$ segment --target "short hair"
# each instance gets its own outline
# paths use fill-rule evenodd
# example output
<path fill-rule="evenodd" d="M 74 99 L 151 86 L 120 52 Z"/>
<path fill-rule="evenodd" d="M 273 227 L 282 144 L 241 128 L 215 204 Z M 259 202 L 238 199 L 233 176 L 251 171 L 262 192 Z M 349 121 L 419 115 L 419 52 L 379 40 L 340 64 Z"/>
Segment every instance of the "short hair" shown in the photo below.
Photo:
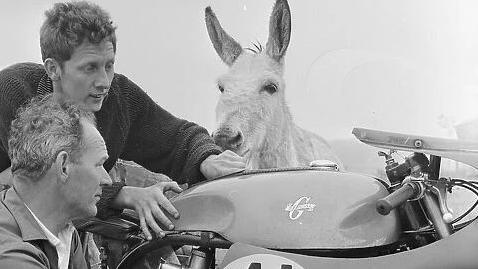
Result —
<path fill-rule="evenodd" d="M 43 176 L 55 161 L 58 154 L 62 151 L 67 152 L 71 158 L 72 163 L 78 162 L 83 152 L 84 147 L 83 136 L 83 132 L 80 120 L 84 119 L 96 126 L 95 115 L 76 105 L 66 102 L 60 104 L 53 99 L 51 94 L 45 96 L 33 98 L 28 104 L 18 109 L 16 118 L 12 121 L 8 141 L 8 152 L 11 163 L 11 170 L 14 175 L 22 175 L 32 179 L 37 179 Z"/>
<path fill-rule="evenodd" d="M 40 43 L 42 58 L 43 61 L 48 58 L 52 58 L 56 60 L 61 64 L 70 59 L 75 49 L 86 39 L 93 44 L 98 44 L 105 39 L 112 42 L 114 51 L 116 54 L 116 39 L 115 32 L 116 28 L 113 24 L 108 13 L 95 4 L 84 1 L 73 1 L 75 2 L 58 3 L 54 4 L 53 8 L 45 12 L 46 19 L 43 24 L 40 31 Z"/>

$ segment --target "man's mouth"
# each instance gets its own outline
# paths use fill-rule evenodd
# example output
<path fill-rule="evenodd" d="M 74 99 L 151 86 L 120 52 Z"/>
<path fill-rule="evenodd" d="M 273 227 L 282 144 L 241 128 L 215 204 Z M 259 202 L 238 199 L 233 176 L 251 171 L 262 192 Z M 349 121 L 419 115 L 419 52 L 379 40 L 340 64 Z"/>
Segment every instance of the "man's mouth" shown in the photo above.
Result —
<path fill-rule="evenodd" d="M 109 93 L 107 92 L 103 93 L 97 94 L 90 94 L 90 97 L 94 98 L 99 99 L 106 97 L 106 95 Z"/>

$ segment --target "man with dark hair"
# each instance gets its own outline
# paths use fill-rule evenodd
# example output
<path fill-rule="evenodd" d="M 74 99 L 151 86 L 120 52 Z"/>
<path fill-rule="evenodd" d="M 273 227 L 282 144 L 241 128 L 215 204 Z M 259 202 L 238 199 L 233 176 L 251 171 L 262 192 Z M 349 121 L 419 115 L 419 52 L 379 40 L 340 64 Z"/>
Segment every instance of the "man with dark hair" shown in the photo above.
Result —
<path fill-rule="evenodd" d="M 109 156 L 103 167 L 109 172 L 119 158 L 136 162 L 150 171 L 164 174 L 180 184 L 184 183 L 193 184 L 244 169 L 245 165 L 242 158 L 229 151 L 222 152 L 214 143 L 205 129 L 193 123 L 175 117 L 155 103 L 141 88 L 124 76 L 113 71 L 116 53 L 116 42 L 115 29 L 108 14 L 95 4 L 83 2 L 56 3 L 52 9 L 46 12 L 46 19 L 40 31 L 40 41 L 43 65 L 28 63 L 17 64 L 0 71 L 0 171 L 4 171 L 0 176 L 8 175 L 11 162 L 8 152 L 7 134 L 16 109 L 32 97 L 52 93 L 54 100 L 61 102 L 68 101 L 83 105 L 89 112 L 94 112 L 97 119 L 98 129 L 105 141 Z M 147 238 L 152 239 L 148 226 L 161 237 L 162 231 L 160 225 L 172 230 L 174 226 L 163 210 L 177 219 L 180 215 L 163 193 L 168 190 L 180 192 L 180 188 L 168 182 L 162 182 L 147 188 L 136 188 L 116 182 L 109 186 L 104 187 L 98 209 L 103 215 L 107 215 L 109 209 L 133 208 L 138 213 L 141 227 Z"/>
<path fill-rule="evenodd" d="M 0 268 L 61 268 L 87 268 L 79 237 L 71 222 L 74 219 L 94 216 L 97 212 L 96 203 L 100 199 L 101 185 L 112 183 L 103 165 L 108 157 L 105 142 L 96 128 L 93 113 L 80 110 L 77 106 L 66 103 L 60 104 L 48 96 L 34 98 L 27 106 L 19 110 L 17 118 L 12 122 L 10 136 L 8 140 L 10 162 L 13 176 L 13 187 L 0 192 Z"/>

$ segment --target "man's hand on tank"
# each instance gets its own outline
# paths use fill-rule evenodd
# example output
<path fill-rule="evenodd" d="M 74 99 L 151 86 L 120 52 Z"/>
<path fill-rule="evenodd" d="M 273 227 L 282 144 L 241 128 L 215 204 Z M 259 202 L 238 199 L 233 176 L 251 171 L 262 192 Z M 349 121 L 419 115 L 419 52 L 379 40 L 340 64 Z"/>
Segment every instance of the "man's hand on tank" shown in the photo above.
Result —
<path fill-rule="evenodd" d="M 204 176 L 208 179 L 213 179 L 235 173 L 240 172 L 245 170 L 246 164 L 244 158 L 229 150 L 227 150 L 218 155 L 211 155 L 202 162 L 200 166 L 200 170 Z"/>
<path fill-rule="evenodd" d="M 133 209 L 139 214 L 140 225 L 143 232 L 148 240 L 152 240 L 152 235 L 148 228 L 149 227 L 159 236 L 164 236 L 163 229 L 170 230 L 175 228 L 173 224 L 165 213 L 165 212 L 176 219 L 179 218 L 179 213 L 176 209 L 166 197 L 163 192 L 172 191 L 179 193 L 183 191 L 176 182 L 171 181 L 169 182 L 160 182 L 154 185 L 144 188 L 127 186 L 123 187 L 115 201 L 115 206 L 120 207 Z"/>

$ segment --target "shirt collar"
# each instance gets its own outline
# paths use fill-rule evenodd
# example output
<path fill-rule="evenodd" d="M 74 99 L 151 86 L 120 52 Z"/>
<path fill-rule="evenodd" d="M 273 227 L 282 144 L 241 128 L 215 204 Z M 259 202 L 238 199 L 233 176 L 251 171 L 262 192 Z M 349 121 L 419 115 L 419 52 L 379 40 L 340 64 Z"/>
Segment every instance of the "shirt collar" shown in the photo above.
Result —
<path fill-rule="evenodd" d="M 31 214 L 40 227 L 43 232 L 46 236 L 49 242 L 56 247 L 61 243 L 59 238 L 52 233 L 37 217 L 25 203 L 25 206 L 27 209 Z"/>
<path fill-rule="evenodd" d="M 43 240 L 47 240 L 55 246 L 61 241 L 57 236 L 53 235 L 26 205 L 13 187 L 7 189 L 5 194 L 3 203 L 8 209 L 14 217 L 17 223 L 21 233 L 22 238 L 24 241 Z M 73 233 L 74 227 L 72 223 L 68 222 L 66 228 L 60 232 L 60 238 L 65 234 Z"/>
<path fill-rule="evenodd" d="M 72 236 L 74 232 L 74 227 L 70 220 L 67 224 L 67 226 L 58 233 L 58 236 L 54 235 L 36 216 L 26 204 L 24 205 L 32 215 L 46 236 L 48 241 L 54 246 L 57 251 L 58 263 L 58 269 L 68 269 L 69 264 L 69 260 L 71 249 Z"/>
<path fill-rule="evenodd" d="M 46 236 L 43 232 L 41 228 L 33 216 L 29 211 L 25 205 L 23 201 L 19 196 L 13 187 L 11 187 L 6 191 L 3 202 L 13 216 L 17 223 L 23 240 L 25 241 L 40 240 L 48 240 Z"/>

